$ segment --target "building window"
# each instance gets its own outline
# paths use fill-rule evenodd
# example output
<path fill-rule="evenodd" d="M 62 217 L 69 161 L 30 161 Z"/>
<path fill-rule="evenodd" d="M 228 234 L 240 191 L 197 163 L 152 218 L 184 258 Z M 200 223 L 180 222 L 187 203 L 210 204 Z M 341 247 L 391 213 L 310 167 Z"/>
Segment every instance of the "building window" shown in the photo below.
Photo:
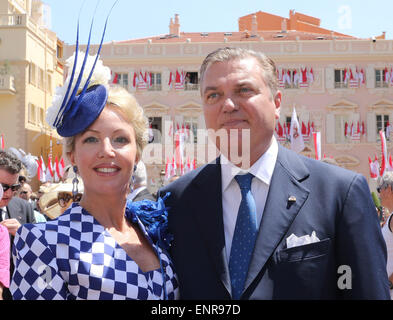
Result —
<path fill-rule="evenodd" d="M 63 58 L 63 47 L 58 44 L 57 47 L 57 52 L 56 50 L 57 58 L 59 59 Z"/>
<path fill-rule="evenodd" d="M 346 143 L 346 139 L 350 137 L 351 133 L 350 132 L 350 124 L 349 115 L 335 115 L 335 129 L 334 127 L 335 133 L 335 143 L 337 144 L 341 144 Z M 328 130 L 334 129 L 332 128 L 328 128 Z M 347 126 L 347 131 L 346 130 L 346 124 Z M 347 133 L 347 137 L 346 134 L 346 132 Z"/>
<path fill-rule="evenodd" d="M 43 90 L 44 90 L 44 70 L 40 68 L 37 69 L 39 69 L 38 72 L 38 87 Z"/>
<path fill-rule="evenodd" d="M 379 69 L 375 69 L 375 87 L 378 88 L 387 88 L 388 86 L 388 82 L 385 82 L 386 70 L 383 68 Z"/>
<path fill-rule="evenodd" d="M 44 109 L 40 108 L 39 111 L 39 124 L 43 124 L 44 126 L 45 122 L 45 114 Z"/>
<path fill-rule="evenodd" d="M 149 122 L 149 143 L 161 143 L 162 139 L 161 134 L 162 136 L 162 118 L 160 117 L 150 117 L 148 118 Z"/>
<path fill-rule="evenodd" d="M 385 133 L 386 139 L 389 140 L 390 140 L 390 134 L 391 128 L 390 124 L 389 115 L 385 114 L 379 114 L 381 115 L 376 115 L 376 119 L 377 137 L 377 141 L 380 141 L 380 139 L 379 133 L 382 129 Z"/>
<path fill-rule="evenodd" d="M 335 69 L 335 88 L 348 88 L 348 81 L 345 81 L 346 73 L 346 69 Z"/>
<path fill-rule="evenodd" d="M 151 74 L 150 72 L 151 80 L 151 84 L 149 87 L 149 91 L 161 91 L 162 89 L 161 73 L 156 73 L 152 72 Z"/>
<path fill-rule="evenodd" d="M 189 91 L 199 90 L 199 81 L 198 72 L 186 72 L 185 81 L 184 79 L 185 89 L 187 91 L 191 90 Z"/>
<path fill-rule="evenodd" d="M 35 124 L 37 123 L 36 114 L 37 116 L 36 106 L 30 103 L 29 102 L 28 109 L 28 122 L 31 124 Z"/>
<path fill-rule="evenodd" d="M 128 89 L 129 82 L 128 75 L 127 73 L 117 73 L 117 84 L 118 84 L 123 87 L 123 88 Z"/>
<path fill-rule="evenodd" d="M 197 144 L 197 136 L 198 122 L 199 118 L 197 117 L 184 117 L 184 124 L 186 131 L 186 143 L 191 143 Z"/>
<path fill-rule="evenodd" d="M 34 63 L 30 63 L 29 66 L 29 83 L 35 86 L 37 82 L 36 81 L 36 67 Z"/>

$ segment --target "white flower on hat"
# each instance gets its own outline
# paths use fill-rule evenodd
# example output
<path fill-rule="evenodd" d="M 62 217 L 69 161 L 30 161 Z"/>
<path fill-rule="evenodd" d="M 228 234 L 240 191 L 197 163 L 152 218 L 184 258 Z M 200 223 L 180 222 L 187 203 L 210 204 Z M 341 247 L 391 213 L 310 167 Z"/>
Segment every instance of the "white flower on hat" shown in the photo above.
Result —
<path fill-rule="evenodd" d="M 47 110 L 46 117 L 47 122 L 53 129 L 57 129 L 54 124 L 64 100 L 68 88 L 70 84 L 72 71 L 75 59 L 75 52 L 66 62 L 66 66 L 68 67 L 69 73 L 63 86 L 56 88 L 54 96 L 53 95 L 52 106 Z M 95 85 L 103 85 L 107 86 L 111 78 L 111 72 L 109 68 L 103 65 L 102 60 L 98 59 L 91 77 L 87 89 Z M 79 86 L 77 91 L 78 95 L 83 89 L 89 76 L 94 64 L 96 56 L 92 56 L 88 55 Z M 74 89 L 82 67 L 85 56 L 85 52 L 79 51 L 75 72 L 68 98 L 69 99 Z"/>

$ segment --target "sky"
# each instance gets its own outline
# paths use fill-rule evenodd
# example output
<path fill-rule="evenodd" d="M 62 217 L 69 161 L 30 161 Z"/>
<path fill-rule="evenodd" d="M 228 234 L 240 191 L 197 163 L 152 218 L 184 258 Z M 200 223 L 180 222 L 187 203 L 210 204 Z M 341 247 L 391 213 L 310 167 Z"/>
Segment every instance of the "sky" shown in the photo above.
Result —
<path fill-rule="evenodd" d="M 169 31 L 169 20 L 179 13 L 181 32 L 221 32 L 238 31 L 238 18 L 258 11 L 262 11 L 288 18 L 291 10 L 321 19 L 321 27 L 327 29 L 362 38 L 369 38 L 380 35 L 386 30 L 386 39 L 393 39 L 393 0 L 374 0 L 370 1 L 360 0 L 278 0 L 274 1 L 258 0 L 156 0 L 119 0 L 110 16 L 104 42 L 117 41 L 149 37 L 165 34 Z M 75 43 L 78 14 L 81 10 L 80 34 L 82 43 L 86 43 L 93 13 L 98 2 L 93 30 L 92 43 L 99 43 L 107 14 L 115 0 L 85 0 L 82 8 L 83 0 L 42 0 L 51 7 L 50 24 L 51 28 L 61 40 L 69 44 Z"/>

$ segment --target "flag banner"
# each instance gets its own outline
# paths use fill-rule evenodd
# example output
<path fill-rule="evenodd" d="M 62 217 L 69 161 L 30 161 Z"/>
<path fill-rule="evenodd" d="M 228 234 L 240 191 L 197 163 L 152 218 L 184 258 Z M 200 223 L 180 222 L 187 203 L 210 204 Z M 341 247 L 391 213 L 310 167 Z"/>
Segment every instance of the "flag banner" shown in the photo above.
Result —
<path fill-rule="evenodd" d="M 382 129 L 379 133 L 380 134 L 381 144 L 381 154 L 382 158 L 380 171 L 380 175 L 382 178 L 384 174 L 386 169 L 386 162 L 388 161 L 387 154 L 387 150 L 385 133 L 384 133 Z"/>
<path fill-rule="evenodd" d="M 302 131 L 303 141 L 306 143 L 310 142 L 309 141 L 309 133 L 307 128 L 303 121 L 302 122 L 302 126 L 301 133 Z"/>
<path fill-rule="evenodd" d="M 292 150 L 298 153 L 299 153 L 304 150 L 305 147 L 302 134 L 301 135 L 300 127 L 296 113 L 295 107 L 293 110 L 290 127 L 291 147 Z"/>
<path fill-rule="evenodd" d="M 317 160 L 321 160 L 321 133 L 319 132 L 313 132 L 314 147 L 315 153 L 315 159 Z"/>
<path fill-rule="evenodd" d="M 314 81 L 314 75 L 313 68 L 311 68 L 309 72 L 307 74 L 307 80 L 310 85 L 312 85 Z"/>
<path fill-rule="evenodd" d="M 377 160 L 377 166 L 375 166 L 375 162 L 371 160 L 370 156 L 368 159 L 369 159 L 370 175 L 371 178 L 373 179 L 377 179 L 379 175 L 379 164 Z"/>
<path fill-rule="evenodd" d="M 309 86 L 307 76 L 307 68 L 303 69 L 301 69 L 301 80 L 300 87 L 303 88 L 307 88 Z"/>
<path fill-rule="evenodd" d="M 0 139 L 0 146 L 2 150 L 5 150 L 5 143 L 4 136 L 5 135 L 1 134 Z"/>
<path fill-rule="evenodd" d="M 361 123 L 357 122 L 357 126 L 353 125 L 352 126 L 351 138 L 353 142 L 359 142 L 360 140 L 361 133 L 360 128 L 360 124 Z"/>

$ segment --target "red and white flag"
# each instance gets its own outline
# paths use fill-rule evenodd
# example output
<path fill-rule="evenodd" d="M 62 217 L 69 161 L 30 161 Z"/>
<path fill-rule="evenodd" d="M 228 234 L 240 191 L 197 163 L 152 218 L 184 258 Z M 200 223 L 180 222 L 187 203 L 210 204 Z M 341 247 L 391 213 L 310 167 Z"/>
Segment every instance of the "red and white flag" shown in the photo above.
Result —
<path fill-rule="evenodd" d="M 184 81 L 185 77 L 184 76 L 184 71 L 180 72 L 177 70 L 176 70 L 175 87 L 176 90 L 184 90 Z"/>
<path fill-rule="evenodd" d="M 365 78 L 364 71 L 362 68 L 359 73 L 358 71 L 359 86 L 360 85 L 364 85 L 365 83 Z"/>
<path fill-rule="evenodd" d="M 387 67 L 385 67 L 384 72 L 385 72 L 384 79 L 385 82 L 388 83 L 390 82 L 390 73 Z"/>
<path fill-rule="evenodd" d="M 297 116 L 295 108 L 293 110 L 291 121 L 290 129 L 291 145 L 291 149 L 296 152 L 299 153 L 304 150 L 305 147 L 303 138 Z"/>
<path fill-rule="evenodd" d="M 119 74 L 118 73 L 114 73 L 114 78 L 113 76 L 112 84 L 118 84 L 119 80 Z"/>
<path fill-rule="evenodd" d="M 182 163 L 184 162 L 184 157 L 185 139 L 185 135 L 183 130 L 178 130 L 175 135 L 175 149 L 176 163 L 178 168 L 180 168 Z"/>
<path fill-rule="evenodd" d="M 309 86 L 307 76 L 307 68 L 303 69 L 301 69 L 301 79 L 300 86 L 301 88 L 305 88 Z"/>
<path fill-rule="evenodd" d="M 5 143 L 4 136 L 5 135 L 1 134 L 0 139 L 0 146 L 2 150 L 5 150 Z"/>
<path fill-rule="evenodd" d="M 321 133 L 319 132 L 313 132 L 314 147 L 315 153 L 315 159 L 317 160 L 321 160 Z"/>
<path fill-rule="evenodd" d="M 284 79 L 283 77 L 284 85 L 287 83 L 290 86 L 292 82 L 291 79 L 290 72 L 288 69 L 284 74 Z"/>
<path fill-rule="evenodd" d="M 168 157 L 166 161 L 165 175 L 165 179 L 168 180 L 172 177 L 172 164 L 169 160 Z"/>
<path fill-rule="evenodd" d="M 57 155 L 55 158 L 55 182 L 58 182 L 62 177 L 60 169 L 60 165 Z"/>
<path fill-rule="evenodd" d="M 48 158 L 48 161 L 46 169 L 46 181 L 49 182 L 53 182 L 54 175 L 53 170 L 53 166 L 52 161 L 50 155 Z"/>
<path fill-rule="evenodd" d="M 173 72 L 170 72 L 169 78 L 168 85 L 171 89 L 172 85 L 172 83 L 173 83 L 175 79 L 174 78 Z"/>
<path fill-rule="evenodd" d="M 381 144 L 381 149 L 382 159 L 380 171 L 380 175 L 382 178 L 384 174 L 386 169 L 387 164 L 385 163 L 388 161 L 387 154 L 387 150 L 385 133 L 384 133 L 382 129 L 379 133 L 380 134 Z"/>
<path fill-rule="evenodd" d="M 387 166 L 387 171 L 393 171 L 393 160 L 391 155 L 389 152 L 389 160 Z"/>
<path fill-rule="evenodd" d="M 63 158 L 62 157 L 59 163 L 61 165 L 59 166 L 60 170 L 60 176 L 63 177 L 65 172 L 65 163 Z"/>
<path fill-rule="evenodd" d="M 309 142 L 309 133 L 306 126 L 302 120 L 302 128 L 301 130 L 304 142 L 307 143 Z"/>
<path fill-rule="evenodd" d="M 377 161 L 378 166 L 376 167 L 374 162 L 372 161 L 370 157 L 368 158 L 369 160 L 370 176 L 373 179 L 377 179 L 379 175 L 379 165 Z"/>
<path fill-rule="evenodd" d="M 284 135 L 284 130 L 280 122 L 278 120 L 277 125 L 277 140 L 280 142 L 285 142 L 286 140 L 285 133 Z"/>
<path fill-rule="evenodd" d="M 171 177 L 174 176 L 176 176 L 177 172 L 176 174 L 177 168 L 175 159 L 173 156 L 172 160 L 171 171 Z"/>
<path fill-rule="evenodd" d="M 349 69 L 350 74 L 350 78 L 349 82 L 350 82 L 349 84 L 350 88 L 358 88 L 359 84 L 358 78 L 357 77 L 357 73 L 353 73 L 352 70 L 353 69 Z"/>
<path fill-rule="evenodd" d="M 360 125 L 358 121 L 356 127 L 352 124 L 352 126 L 351 137 L 352 141 L 360 141 L 360 134 L 361 136 Z"/>
<path fill-rule="evenodd" d="M 41 171 L 38 172 L 39 176 L 38 180 L 43 183 L 47 182 L 46 175 L 46 168 L 45 163 L 43 159 L 42 155 L 40 156 L 39 165 L 39 171 L 41 167 Z"/>
<path fill-rule="evenodd" d="M 307 79 L 309 84 L 312 85 L 314 81 L 314 73 L 312 67 L 309 72 L 307 74 Z"/>
<path fill-rule="evenodd" d="M 139 79 L 139 72 L 134 72 L 133 83 L 133 87 L 136 88 L 138 87 Z"/>

